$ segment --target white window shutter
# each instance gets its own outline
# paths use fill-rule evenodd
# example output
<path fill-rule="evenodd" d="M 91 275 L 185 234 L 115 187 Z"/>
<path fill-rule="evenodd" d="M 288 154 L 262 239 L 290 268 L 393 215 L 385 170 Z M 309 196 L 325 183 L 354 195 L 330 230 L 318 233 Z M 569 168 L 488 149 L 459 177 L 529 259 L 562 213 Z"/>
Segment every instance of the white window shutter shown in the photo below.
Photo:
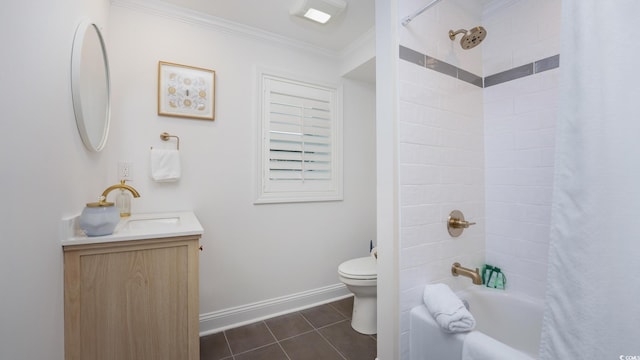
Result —
<path fill-rule="evenodd" d="M 307 83 L 266 74 L 261 74 L 261 89 L 260 140 L 259 161 L 261 165 L 256 203 L 320 201 L 342 200 L 342 141 L 341 104 L 340 93 L 338 89 Z"/>

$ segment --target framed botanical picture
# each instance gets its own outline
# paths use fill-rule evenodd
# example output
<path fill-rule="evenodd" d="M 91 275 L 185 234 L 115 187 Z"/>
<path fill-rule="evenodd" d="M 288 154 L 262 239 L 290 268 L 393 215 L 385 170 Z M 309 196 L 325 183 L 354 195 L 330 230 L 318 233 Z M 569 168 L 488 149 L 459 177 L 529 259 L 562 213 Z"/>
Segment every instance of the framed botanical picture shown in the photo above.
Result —
<path fill-rule="evenodd" d="M 171 63 L 160 61 L 158 65 L 158 115 L 188 118 L 210 120 L 214 120 L 215 116 L 215 71 L 201 68 Z"/>

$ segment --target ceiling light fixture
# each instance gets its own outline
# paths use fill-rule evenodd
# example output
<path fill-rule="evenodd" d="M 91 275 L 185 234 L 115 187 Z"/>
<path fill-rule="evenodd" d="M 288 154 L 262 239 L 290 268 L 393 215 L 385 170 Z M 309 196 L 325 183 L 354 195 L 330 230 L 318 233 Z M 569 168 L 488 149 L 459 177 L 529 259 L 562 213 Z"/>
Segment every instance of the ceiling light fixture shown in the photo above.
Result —
<path fill-rule="evenodd" d="M 327 23 L 331 18 L 336 16 L 343 12 L 347 8 L 347 3 L 343 0 L 298 0 L 290 13 L 322 24 Z"/>
<path fill-rule="evenodd" d="M 303 16 L 308 19 L 324 24 L 331 18 L 331 15 L 321 11 L 313 8 L 309 8 Z"/>

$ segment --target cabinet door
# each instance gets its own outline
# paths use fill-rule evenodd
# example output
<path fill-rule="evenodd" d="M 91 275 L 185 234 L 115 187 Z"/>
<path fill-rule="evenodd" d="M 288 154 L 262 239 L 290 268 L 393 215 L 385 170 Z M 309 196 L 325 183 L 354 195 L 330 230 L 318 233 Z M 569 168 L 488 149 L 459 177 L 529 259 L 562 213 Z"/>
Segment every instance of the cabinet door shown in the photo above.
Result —
<path fill-rule="evenodd" d="M 197 240 L 191 241 L 166 242 L 111 248 L 100 248 L 69 252 L 65 258 L 65 272 L 74 268 L 75 278 L 68 290 L 78 295 L 67 298 L 73 304 L 72 311 L 77 317 L 77 334 L 66 334 L 78 337 L 78 360 L 115 360 L 155 360 L 198 359 L 197 308 L 197 263 L 198 251 Z"/>

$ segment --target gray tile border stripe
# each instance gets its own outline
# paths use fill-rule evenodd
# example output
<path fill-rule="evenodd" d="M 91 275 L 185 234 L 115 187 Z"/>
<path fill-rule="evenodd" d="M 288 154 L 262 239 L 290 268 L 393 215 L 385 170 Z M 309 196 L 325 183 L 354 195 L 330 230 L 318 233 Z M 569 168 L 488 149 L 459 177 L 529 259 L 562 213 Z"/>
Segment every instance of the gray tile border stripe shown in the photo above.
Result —
<path fill-rule="evenodd" d="M 438 72 L 457 78 L 458 68 L 452 65 L 429 56 L 426 56 L 426 63 L 425 67 Z"/>
<path fill-rule="evenodd" d="M 534 69 L 535 73 L 539 73 L 545 71 L 557 68 L 559 67 L 559 62 L 560 54 L 556 55 L 539 60 L 534 63 Z"/>
<path fill-rule="evenodd" d="M 450 64 L 401 45 L 399 47 L 399 58 L 423 67 L 445 74 L 474 85 L 483 88 L 499 84 L 541 72 L 554 69 L 559 67 L 559 54 L 501 72 L 483 78 L 479 76 Z"/>
<path fill-rule="evenodd" d="M 459 68 L 458 71 L 458 79 L 465 81 L 473 85 L 475 85 L 482 88 L 484 83 L 483 78 L 472 73 Z"/>
<path fill-rule="evenodd" d="M 399 53 L 399 55 L 400 59 L 416 64 L 423 67 L 425 66 L 425 57 L 427 56 L 416 51 L 406 47 L 400 46 Z"/>
<path fill-rule="evenodd" d="M 409 62 L 453 77 L 477 86 L 482 87 L 483 81 L 482 77 L 476 75 L 455 66 L 448 63 L 400 45 L 399 48 L 399 58 Z"/>
<path fill-rule="evenodd" d="M 513 68 L 496 74 L 485 77 L 485 87 L 487 87 L 503 83 L 509 81 L 517 79 L 523 77 L 528 76 L 533 74 L 533 63 L 529 63 L 524 65 Z"/>

